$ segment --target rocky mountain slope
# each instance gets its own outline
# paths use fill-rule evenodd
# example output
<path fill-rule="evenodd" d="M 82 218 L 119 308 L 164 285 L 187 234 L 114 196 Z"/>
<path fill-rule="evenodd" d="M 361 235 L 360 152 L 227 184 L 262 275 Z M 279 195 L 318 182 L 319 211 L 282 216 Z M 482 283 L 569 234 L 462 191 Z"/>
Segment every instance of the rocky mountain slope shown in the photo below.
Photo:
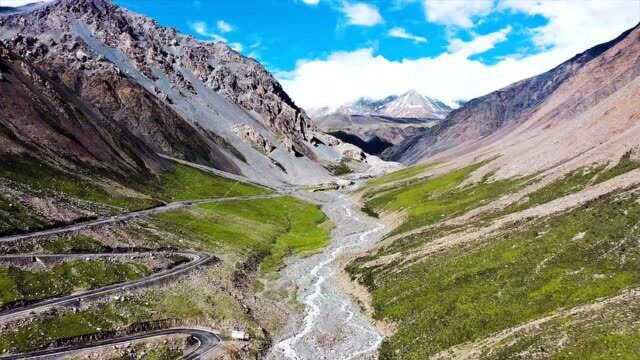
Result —
<path fill-rule="evenodd" d="M 228 171 L 273 184 L 284 182 L 303 183 L 328 181 L 331 177 L 321 163 L 329 160 L 319 157 L 311 143 L 314 131 L 306 114 L 296 106 L 272 75 L 253 59 L 246 58 L 222 43 L 201 43 L 172 29 L 162 27 L 153 20 L 129 12 L 106 0 L 59 0 L 13 11 L 0 17 L 0 38 L 7 48 L 26 60 L 46 76 L 65 87 L 70 93 L 107 120 L 135 135 L 154 151 Z M 328 152 L 334 157 L 342 156 L 329 149 L 322 149 L 321 156 Z"/>
<path fill-rule="evenodd" d="M 422 95 L 412 90 L 400 95 L 395 95 L 376 100 L 363 98 L 351 103 L 345 104 L 334 111 L 328 108 L 320 109 L 313 109 L 309 112 L 318 128 L 335 136 L 342 140 L 359 146 L 371 154 L 380 154 L 387 148 L 423 133 L 429 128 L 439 123 L 452 110 L 442 102 Z"/>
<path fill-rule="evenodd" d="M 640 109 L 637 105 L 639 96 L 637 88 L 640 84 L 640 26 L 636 26 L 615 39 L 586 51 L 547 73 L 520 82 L 485 97 L 474 100 L 455 112 L 429 136 L 422 136 L 406 142 L 395 150 L 405 145 L 403 161 L 450 160 L 458 164 L 470 163 L 478 158 L 499 157 L 485 171 L 497 170 L 497 176 L 512 176 L 516 174 L 532 174 L 558 166 L 568 169 L 600 162 L 616 160 L 638 145 L 638 138 Z M 541 83 L 545 79 L 550 79 L 546 84 L 556 86 L 552 92 L 539 88 L 539 92 L 524 92 L 519 104 L 528 98 L 529 110 L 519 110 L 521 105 L 512 108 L 515 97 L 511 96 L 501 103 L 491 100 L 512 91 Z M 497 106 L 505 107 L 505 111 L 520 114 L 509 117 L 498 116 L 499 112 L 480 112 L 487 116 L 479 118 L 474 115 L 463 121 L 458 116 L 471 110 L 470 106 L 490 109 Z"/>
<path fill-rule="evenodd" d="M 88 107 L 68 89 L 54 81 L 19 56 L 0 44 L 0 108 L 2 112 L 0 119 L 0 156 L 6 161 L 18 157 L 35 159 L 74 171 L 79 168 L 90 169 L 98 173 L 108 173 L 120 178 L 131 177 L 144 177 L 158 172 L 167 166 L 152 150 L 125 128 L 118 127 L 99 113 Z"/>
<path fill-rule="evenodd" d="M 410 90 L 400 95 L 392 95 L 382 99 L 361 98 L 353 102 L 342 105 L 333 111 L 328 108 L 314 109 L 310 110 L 311 117 L 319 117 L 331 114 L 356 115 L 371 115 L 395 118 L 436 119 L 443 119 L 452 109 L 442 102 L 438 100 L 425 96 L 414 90 Z"/>
<path fill-rule="evenodd" d="M 360 194 L 365 210 L 396 226 L 378 248 L 351 262 L 346 269 L 369 291 L 372 315 L 392 331 L 380 347 L 380 359 L 528 359 L 636 357 L 639 325 L 633 309 L 640 304 L 639 245 L 637 241 L 640 221 L 640 26 L 636 26 L 611 42 L 594 47 L 545 74 L 522 81 L 466 104 L 437 126 L 405 148 L 407 160 L 425 162 L 368 182 Z"/>
<path fill-rule="evenodd" d="M 638 27 L 636 26 L 615 39 L 592 48 L 578 55 L 549 71 L 534 77 L 523 80 L 479 98 L 468 101 L 462 107 L 451 112 L 433 131 L 407 139 L 396 147 L 388 150 L 385 154 L 387 158 L 409 163 L 421 161 L 449 149 L 469 149 L 507 136 L 512 130 L 533 118 L 541 115 L 541 111 L 562 88 L 567 89 L 573 81 L 595 67 L 614 66 L 613 62 L 620 62 L 625 55 L 632 58 L 638 58 L 634 47 L 637 40 Z M 585 111 L 634 79 L 637 74 L 637 65 L 633 60 L 616 68 L 616 76 L 603 78 L 601 84 L 591 83 L 589 88 L 575 88 L 572 103 L 557 104 L 551 109 L 547 108 L 549 118 L 571 117 Z"/>

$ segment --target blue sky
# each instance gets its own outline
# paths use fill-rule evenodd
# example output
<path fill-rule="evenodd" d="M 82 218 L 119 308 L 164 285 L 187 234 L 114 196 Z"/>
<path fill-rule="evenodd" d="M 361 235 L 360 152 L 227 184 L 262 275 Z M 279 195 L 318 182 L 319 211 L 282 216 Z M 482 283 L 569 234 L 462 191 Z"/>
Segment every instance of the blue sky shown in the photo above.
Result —
<path fill-rule="evenodd" d="M 356 2 L 350 4 L 364 4 L 376 9 L 382 20 L 371 25 L 352 24 L 343 10 L 344 2 L 320 0 L 317 5 L 310 6 L 301 0 L 242 0 L 238 1 L 206 0 L 185 1 L 181 0 L 115 0 L 119 4 L 132 10 L 155 18 L 164 25 L 174 27 L 201 40 L 211 40 L 215 34 L 242 49 L 243 53 L 257 57 L 274 72 L 293 70 L 299 59 L 324 57 L 336 51 L 351 51 L 366 47 L 374 47 L 378 53 L 392 60 L 436 56 L 446 50 L 450 36 L 458 36 L 463 39 L 470 39 L 471 33 L 463 28 L 448 28 L 440 24 L 426 21 L 421 2 L 396 0 Z M 543 25 L 547 22 L 543 16 L 518 13 L 495 13 L 488 16 L 473 30 L 477 34 L 488 34 L 508 26 L 513 28 L 509 39 L 490 51 L 474 56 L 481 62 L 494 63 L 505 55 L 517 52 L 526 53 L 538 51 L 526 30 Z M 217 25 L 221 21 L 231 26 L 220 30 Z M 207 31 L 203 31 L 199 24 L 205 24 Z"/>
<path fill-rule="evenodd" d="M 199 39 L 210 40 L 214 33 L 233 43 L 241 44 L 243 53 L 255 56 L 265 63 L 273 71 L 293 70 L 298 59 L 324 57 L 335 51 L 350 51 L 370 46 L 376 47 L 378 53 L 389 59 L 418 58 L 438 55 L 446 50 L 451 32 L 445 26 L 425 21 L 421 2 L 381 1 L 371 1 L 364 3 L 375 7 L 382 18 L 381 22 L 370 26 L 350 25 L 348 16 L 342 12 L 342 2 L 321 1 L 315 6 L 306 5 L 302 0 L 242 0 L 238 1 L 206 0 L 191 1 L 175 0 L 117 0 L 117 3 L 137 12 L 153 17 L 165 25 L 174 27 Z M 474 30 L 479 34 L 494 32 L 510 24 L 513 28 L 513 36 L 493 50 L 477 56 L 478 60 L 489 63 L 497 61 L 501 56 L 518 51 L 537 51 L 530 37 L 526 35 L 527 29 L 542 25 L 546 22 L 544 17 L 519 13 L 508 13 L 489 16 Z M 415 35 L 415 39 L 399 38 L 397 28 L 403 28 L 406 33 Z M 197 23 L 204 23 L 209 31 L 197 33 Z M 217 29 L 219 20 L 229 24 L 231 28 Z M 468 39 L 471 35 L 466 31 L 457 31 L 460 37 Z"/>
<path fill-rule="evenodd" d="M 481 95 L 518 80 L 544 71 L 593 45 L 610 39 L 640 21 L 640 0 L 300 0 L 114 0 L 118 4 L 200 39 L 225 41 L 244 54 L 258 59 L 281 80 L 286 89 L 299 104 L 306 107 L 335 106 L 361 96 L 379 97 L 414 89 L 450 103 Z"/>

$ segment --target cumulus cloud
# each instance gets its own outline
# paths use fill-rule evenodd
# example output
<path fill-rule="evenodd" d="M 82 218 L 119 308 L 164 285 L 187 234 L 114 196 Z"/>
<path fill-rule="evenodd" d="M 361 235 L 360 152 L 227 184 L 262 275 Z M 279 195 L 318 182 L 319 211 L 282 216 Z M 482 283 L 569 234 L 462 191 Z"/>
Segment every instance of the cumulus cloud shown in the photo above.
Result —
<path fill-rule="evenodd" d="M 450 40 L 448 51 L 462 56 L 468 57 L 472 55 L 483 53 L 495 47 L 497 44 L 506 40 L 508 35 L 512 28 L 508 26 L 499 31 L 474 37 L 471 41 L 466 42 L 456 38 Z"/>
<path fill-rule="evenodd" d="M 230 32 L 234 30 L 234 26 L 223 20 L 219 20 L 216 24 L 218 31 L 223 32 L 221 33 L 226 33 Z"/>
<path fill-rule="evenodd" d="M 397 38 L 410 40 L 415 42 L 416 43 L 426 43 L 427 39 L 425 37 L 417 35 L 410 33 L 405 29 L 401 27 L 392 27 L 388 32 L 388 36 Z"/>
<path fill-rule="evenodd" d="M 467 58 L 459 53 L 446 53 L 433 58 L 409 59 L 393 61 L 375 53 L 371 47 L 350 52 L 337 52 L 322 60 L 301 61 L 293 72 L 279 75 L 284 87 L 299 105 L 309 108 L 327 106 L 334 107 L 361 97 L 381 98 L 390 94 L 401 93 L 410 89 L 415 89 L 426 95 L 440 99 L 451 105 L 462 99 L 470 99 L 507 85 L 524 77 L 534 75 L 557 64 L 557 57 L 553 54 L 542 54 L 519 60 L 510 58 L 505 59 L 494 65 L 488 65 Z"/>
<path fill-rule="evenodd" d="M 567 0 L 563 1 L 549 0 L 526 1 L 518 0 L 502 0 L 498 5 L 498 10 L 504 10 L 525 13 L 531 15 L 540 15 L 548 19 L 548 24 L 532 29 L 534 42 L 541 47 L 557 47 L 581 49 L 585 49 L 596 44 L 610 40 L 616 35 L 631 27 L 640 21 L 640 0 Z"/>
<path fill-rule="evenodd" d="M 215 33 L 216 32 L 211 31 L 207 23 L 203 21 L 197 21 L 189 23 L 189 27 L 197 34 L 203 37 L 210 38 L 217 41 L 228 41 L 223 37 Z"/>
<path fill-rule="evenodd" d="M 625 30 L 637 24 L 639 0 L 568 0 L 563 2 L 552 0 L 523 1 L 519 0 L 502 0 L 495 3 L 494 11 L 510 11 L 543 16 L 549 20 L 545 25 L 531 30 L 532 40 L 540 46 L 537 54 L 523 54 L 515 53 L 502 57 L 497 63 L 485 64 L 473 57 L 491 49 L 508 39 L 511 30 L 508 26 L 496 32 L 480 35 L 471 32 L 472 38 L 467 41 L 455 38 L 450 39 L 447 51 L 437 56 L 412 59 L 391 60 L 379 54 L 376 49 L 367 47 L 347 52 L 335 52 L 323 58 L 300 60 L 292 71 L 278 74 L 285 88 L 299 105 L 306 107 L 336 106 L 363 96 L 376 98 L 413 89 L 451 104 L 483 95 L 517 81 L 546 71 L 588 48 L 612 39 Z M 486 11 L 480 10 L 461 17 L 445 16 L 442 10 L 434 17 L 451 26 L 472 26 L 472 19 Z"/>
<path fill-rule="evenodd" d="M 494 6 L 494 0 L 475 0 L 471 1 L 465 0 L 424 0 L 424 5 L 425 15 L 428 21 L 441 24 L 469 28 L 473 26 L 472 18 L 485 15 L 490 13 Z M 521 0 L 513 0 L 516 1 L 523 1 Z"/>
<path fill-rule="evenodd" d="M 284 87 L 302 107 L 336 106 L 363 96 L 377 98 L 414 89 L 452 104 L 461 99 L 467 99 L 507 85 L 523 76 L 530 76 L 555 64 L 555 57 L 547 55 L 528 58 L 527 61 L 512 59 L 505 59 L 496 65 L 487 65 L 475 60 L 469 60 L 470 56 L 486 50 L 490 44 L 496 44 L 505 39 L 510 29 L 506 28 L 497 32 L 479 36 L 467 42 L 459 40 L 450 46 L 448 51 L 434 58 L 405 59 L 397 61 L 390 60 L 376 53 L 373 48 L 365 48 L 350 52 L 336 52 L 324 59 L 300 61 L 293 72 L 278 74 Z"/>
<path fill-rule="evenodd" d="M 367 26 L 373 26 L 382 23 L 383 19 L 377 7 L 372 5 L 360 2 L 354 3 L 344 2 L 341 10 L 347 18 L 348 24 L 352 25 Z"/>
<path fill-rule="evenodd" d="M 230 42 L 232 43 L 227 43 L 228 46 L 234 50 L 238 52 L 242 52 L 243 50 L 243 46 L 241 43 L 237 42 Z"/>

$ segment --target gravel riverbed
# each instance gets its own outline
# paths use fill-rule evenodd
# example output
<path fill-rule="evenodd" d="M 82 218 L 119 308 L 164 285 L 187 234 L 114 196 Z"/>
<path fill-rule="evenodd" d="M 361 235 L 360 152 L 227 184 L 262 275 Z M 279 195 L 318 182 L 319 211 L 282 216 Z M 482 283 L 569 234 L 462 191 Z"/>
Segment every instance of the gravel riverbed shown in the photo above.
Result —
<path fill-rule="evenodd" d="M 344 292 L 339 285 L 338 276 L 342 270 L 337 259 L 369 249 L 384 235 L 386 228 L 381 222 L 360 212 L 359 208 L 346 193 L 336 191 L 302 195 L 307 199 L 321 205 L 323 210 L 336 226 L 332 231 L 331 243 L 321 253 L 294 261 L 281 271 L 281 284 L 296 284 L 298 291 L 298 299 L 304 307 L 304 313 L 291 319 L 282 337 L 275 342 L 268 359 L 331 359 L 342 360 L 373 359 L 377 358 L 377 350 L 383 339 L 371 320 L 363 312 L 360 306 L 353 301 L 352 297 Z"/>

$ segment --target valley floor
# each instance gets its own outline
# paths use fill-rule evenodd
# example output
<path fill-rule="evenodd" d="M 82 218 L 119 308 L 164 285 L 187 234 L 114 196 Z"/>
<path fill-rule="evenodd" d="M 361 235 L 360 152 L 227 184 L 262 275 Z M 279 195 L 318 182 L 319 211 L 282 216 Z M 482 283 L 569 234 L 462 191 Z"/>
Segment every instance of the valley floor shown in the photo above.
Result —
<path fill-rule="evenodd" d="M 322 204 L 322 208 L 334 224 L 331 244 L 319 254 L 292 262 L 280 273 L 279 286 L 296 289 L 297 297 L 303 308 L 300 316 L 293 316 L 281 340 L 275 344 L 268 358 L 275 359 L 331 359 L 350 360 L 374 358 L 383 338 L 370 319 L 364 314 L 363 306 L 347 293 L 341 285 L 343 259 L 371 248 L 388 231 L 382 223 L 362 213 L 346 192 L 325 192 L 304 195 L 311 201 Z"/>
<path fill-rule="evenodd" d="M 640 162 L 629 154 L 615 163 L 594 165 L 556 176 L 492 179 L 491 173 L 474 180 L 472 175 L 491 160 L 443 172 L 440 163 L 409 168 L 369 181 L 360 189 L 318 192 L 300 191 L 281 193 L 211 176 L 202 171 L 179 165 L 173 173 L 165 173 L 153 187 L 118 192 L 126 201 L 104 203 L 111 189 L 96 181 L 89 192 L 82 190 L 82 180 L 66 174 L 53 174 L 57 189 L 41 187 L 44 180 L 20 184 L 11 168 L 4 171 L 6 214 L 19 214 L 7 221 L 0 247 L 0 352 L 7 354 L 121 339 L 107 351 L 78 353 L 79 358 L 171 359 L 208 348 L 194 347 L 193 338 L 200 336 L 219 359 L 253 358 L 284 359 L 555 359 L 632 359 L 640 350 L 640 295 L 640 245 Z M 73 207 L 76 216 L 60 219 L 61 211 L 44 213 L 36 206 L 45 200 L 62 210 Z M 248 335 L 248 341 L 234 341 L 230 336 L 235 329 Z M 350 276 L 370 292 L 370 296 L 345 278 Z M 140 210 L 135 200 L 142 197 L 149 210 Z M 63 221 L 84 224 L 55 228 Z M 134 341 L 140 334 L 154 335 L 159 335 Z"/>

